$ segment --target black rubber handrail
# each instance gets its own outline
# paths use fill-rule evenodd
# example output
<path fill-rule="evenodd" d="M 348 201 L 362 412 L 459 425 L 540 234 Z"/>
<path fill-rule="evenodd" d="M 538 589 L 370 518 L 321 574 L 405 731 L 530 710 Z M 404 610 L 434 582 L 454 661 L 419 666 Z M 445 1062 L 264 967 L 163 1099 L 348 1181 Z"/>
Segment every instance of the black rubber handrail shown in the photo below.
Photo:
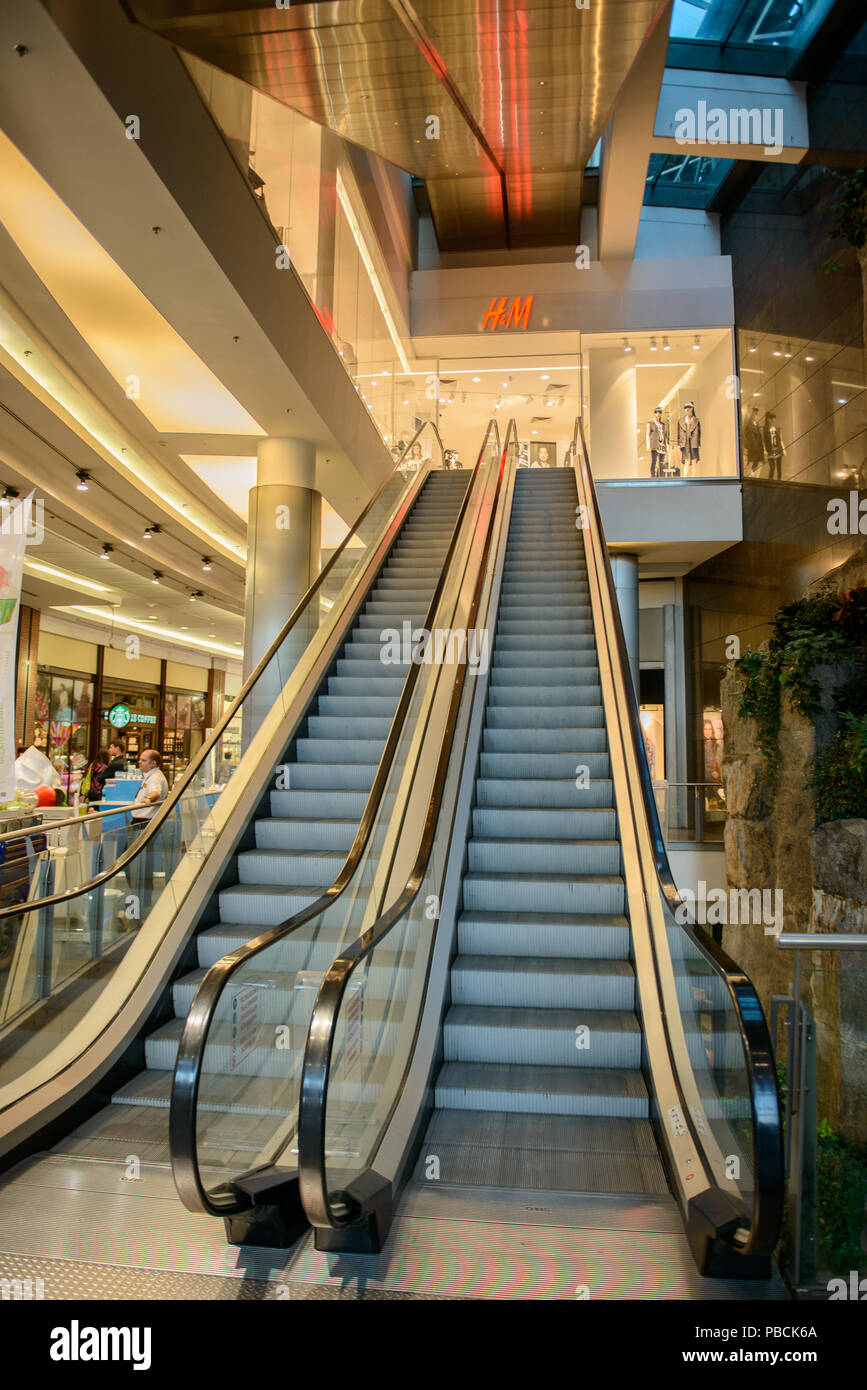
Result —
<path fill-rule="evenodd" d="M 391 472 L 357 518 L 355 523 L 299 602 L 254 669 L 243 684 L 238 694 L 172 788 L 167 798 L 136 839 L 114 862 L 111 868 L 95 876 L 79 887 L 36 900 L 26 905 L 13 905 L 0 909 L 0 920 L 10 916 L 23 916 L 30 912 L 63 903 L 89 892 L 124 869 L 147 845 L 174 808 L 222 737 L 229 725 L 241 710 L 243 703 L 288 636 L 316 592 L 328 576 L 362 523 L 402 466 L 413 445 L 426 430 L 432 430 L 441 449 L 442 443 L 437 427 L 431 422 L 425 422 L 416 432 Z M 131 808 L 131 803 L 118 803 L 118 812 Z"/>
<path fill-rule="evenodd" d="M 242 966 L 325 911 L 343 893 L 352 880 L 373 829 L 421 667 L 414 661 L 410 666 L 360 823 L 348 855 L 332 884 L 307 907 L 222 957 L 212 965 L 199 985 L 182 1032 L 174 1070 L 169 1123 L 170 1151 L 175 1184 L 184 1204 L 189 1210 L 223 1217 L 240 1213 L 250 1207 L 250 1198 L 226 1185 L 223 1190 L 212 1195 L 202 1184 L 196 1141 L 197 1103 L 206 1046 L 218 1004 L 229 981 Z M 425 628 L 431 627 L 469 505 L 489 444 L 495 438 L 500 447 L 498 424 L 493 418 L 488 426 L 457 517 L 425 621 Z M 257 1171 L 276 1161 L 279 1153 L 259 1165 Z"/>
<path fill-rule="evenodd" d="M 358 1205 L 345 1193 L 335 1194 L 337 1205 L 333 1205 L 327 1186 L 325 1159 L 325 1131 L 330 1067 L 341 1003 L 353 972 L 404 915 L 419 891 L 432 849 L 466 673 L 466 662 L 458 664 L 419 846 L 405 886 L 393 904 L 370 927 L 334 960 L 320 987 L 314 1007 L 304 1055 L 299 1103 L 298 1138 L 299 1148 L 298 1165 L 300 1194 L 306 1215 L 314 1225 L 338 1227 L 350 1224 L 361 1214 Z M 485 579 L 510 441 L 518 438 L 514 421 L 510 421 L 502 456 L 472 603 L 466 626 L 469 633 L 475 625 Z M 397 1098 L 381 1121 L 381 1132 L 385 1131 Z"/>
<path fill-rule="evenodd" d="M 626 716 L 640 779 L 641 799 L 651 842 L 658 884 L 679 928 L 684 931 L 724 983 L 735 1011 L 749 1087 L 753 1137 L 753 1207 L 748 1241 L 736 1248 L 743 1254 L 771 1254 L 777 1242 L 782 1216 L 784 1193 L 783 1147 L 774 1058 L 769 1035 L 757 992 L 748 977 L 702 927 L 689 919 L 675 884 L 660 823 L 640 721 L 637 693 L 632 682 L 619 605 L 581 418 L 577 418 L 573 441 L 573 460 L 580 449 L 593 510 L 613 618 L 617 657 L 623 671 L 627 698 Z M 689 1106 L 684 1102 L 682 1111 L 698 1150 L 703 1151 L 702 1139 L 692 1121 Z M 659 965 L 654 944 L 654 956 L 659 980 Z"/>

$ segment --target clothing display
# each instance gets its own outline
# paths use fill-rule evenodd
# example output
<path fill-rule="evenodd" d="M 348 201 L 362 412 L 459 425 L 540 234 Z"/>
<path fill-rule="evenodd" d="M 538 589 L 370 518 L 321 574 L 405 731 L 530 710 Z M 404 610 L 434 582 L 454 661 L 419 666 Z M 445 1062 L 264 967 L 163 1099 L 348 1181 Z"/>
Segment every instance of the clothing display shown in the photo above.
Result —
<path fill-rule="evenodd" d="M 685 472 L 700 459 L 701 434 L 701 426 L 691 403 L 687 403 L 684 409 L 684 415 L 678 420 L 678 446 L 680 450 L 683 467 Z"/>
<path fill-rule="evenodd" d="M 774 416 L 770 416 L 766 418 L 764 429 L 764 445 L 769 467 L 768 478 L 781 480 L 781 468 L 782 458 L 786 452 L 779 427 Z"/>
<path fill-rule="evenodd" d="M 744 424 L 743 439 L 746 463 L 751 473 L 755 474 L 765 459 L 764 443 L 762 429 L 758 417 L 758 410 L 752 410 L 750 416 Z"/>
<path fill-rule="evenodd" d="M 646 446 L 651 458 L 651 466 L 650 473 L 651 477 L 661 477 L 670 440 L 668 425 L 659 412 L 654 412 L 654 418 L 648 422 L 646 430 Z"/>

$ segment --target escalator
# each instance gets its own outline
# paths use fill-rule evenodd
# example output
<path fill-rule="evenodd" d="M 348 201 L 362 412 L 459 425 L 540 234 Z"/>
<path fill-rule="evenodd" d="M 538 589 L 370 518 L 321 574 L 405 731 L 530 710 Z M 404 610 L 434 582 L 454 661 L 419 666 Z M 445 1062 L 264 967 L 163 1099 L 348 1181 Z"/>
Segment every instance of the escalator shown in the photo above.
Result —
<path fill-rule="evenodd" d="M 443 1059 L 434 1084 L 434 1110 L 421 1149 L 440 1156 L 440 1181 L 493 1186 L 661 1193 L 668 1191 L 651 1130 L 647 1089 L 641 1071 L 641 1042 L 621 855 L 581 533 L 574 526 L 577 497 L 572 470 L 537 472 L 518 472 L 506 552 L 457 928 L 457 950 L 449 974 L 449 1006 L 443 1022 Z"/>
<path fill-rule="evenodd" d="M 168 1162 L 168 1114 L 173 1072 L 183 1025 L 203 977 L 212 965 L 262 932 L 309 908 L 337 878 L 355 839 L 407 674 L 407 663 L 383 666 L 381 630 L 424 626 L 467 490 L 469 473 L 430 472 L 384 566 L 307 715 L 306 723 L 280 758 L 265 813 L 256 815 L 223 875 L 236 879 L 217 891 L 202 920 L 217 919 L 195 934 L 196 967 L 175 980 L 171 993 L 172 1017 L 144 1037 L 145 1068 L 113 1093 L 108 1105 L 70 1134 L 63 1150 L 91 1157 L 121 1157 L 146 1143 L 151 1161 Z M 246 981 L 246 989 L 267 994 L 267 1008 L 256 1009 L 255 1025 L 245 1018 L 243 1002 L 233 1018 L 218 1025 L 212 1040 L 220 1068 L 208 1077 L 209 1107 L 200 1137 L 209 1167 L 230 1163 L 251 1143 L 251 1112 L 262 1129 L 272 1123 L 275 1106 L 256 1078 L 291 995 L 290 973 L 283 968 Z M 251 1076 L 239 1106 L 232 1082 L 239 1074 Z"/>
<path fill-rule="evenodd" d="M 79 886 L 45 896 L 55 863 L 48 851 L 25 904 L 8 912 L 13 949 L 0 983 L 0 1151 L 6 1164 L 41 1147 L 85 1160 L 126 1160 L 131 1153 L 154 1165 L 168 1164 L 168 1113 L 172 1076 L 185 1016 L 206 971 L 224 955 L 338 896 L 352 876 L 351 852 L 388 762 L 388 745 L 410 716 L 410 697 L 419 669 L 406 649 L 383 663 L 382 631 L 406 634 L 433 622 L 500 446 L 492 423 L 474 470 L 444 471 L 444 451 L 432 425 L 418 432 L 422 463 L 399 464 L 329 561 L 153 821 L 125 847 L 115 841 L 107 868 L 101 840 L 95 838 L 86 861 L 100 871 Z M 208 1078 L 207 1118 L 202 1133 L 209 1165 L 218 1166 L 251 1146 L 250 1115 L 273 1128 L 274 1105 L 259 1103 L 254 1073 L 263 1042 L 252 1035 L 242 1005 L 214 1038 L 217 1066 Z M 253 1030 L 275 1033 L 270 1016 L 282 1017 L 287 975 L 278 971 L 256 982 L 267 1002 Z M 223 751 L 239 738 L 245 754 L 225 782 Z M 243 1077 L 251 1078 L 241 1107 L 223 1102 Z"/>
<path fill-rule="evenodd" d="M 603 1297 L 780 1297 L 770 1258 L 779 1235 L 783 1194 L 781 1125 L 772 1054 L 761 1007 L 748 978 L 685 913 L 673 882 L 657 816 L 598 505 L 580 426 L 574 439 L 575 470 L 511 471 L 503 491 L 501 529 L 477 600 L 493 635 L 490 678 L 474 685 L 456 676 L 435 767 L 418 764 L 403 819 L 417 830 L 395 849 L 387 906 L 356 940 L 342 947 L 319 989 L 306 1043 L 298 1124 L 300 1191 L 315 1237 L 295 1262 L 299 1281 L 324 1282 L 339 1269 L 383 1290 L 411 1287 L 421 1294 L 512 1297 L 529 1282 L 514 1266 L 506 1279 L 511 1222 L 515 1248 L 534 1249 L 546 1278 L 568 1242 L 593 1265 Z"/>

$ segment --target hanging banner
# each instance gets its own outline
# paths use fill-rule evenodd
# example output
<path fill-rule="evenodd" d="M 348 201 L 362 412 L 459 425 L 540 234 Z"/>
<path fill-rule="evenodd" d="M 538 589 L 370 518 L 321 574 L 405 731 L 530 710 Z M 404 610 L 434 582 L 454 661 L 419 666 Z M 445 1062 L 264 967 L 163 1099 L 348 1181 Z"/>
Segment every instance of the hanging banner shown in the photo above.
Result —
<path fill-rule="evenodd" d="M 15 718 L 16 648 L 23 567 L 32 499 L 32 494 L 13 505 L 0 509 L 0 804 L 12 801 L 15 788 L 14 769 L 15 757 Z"/>

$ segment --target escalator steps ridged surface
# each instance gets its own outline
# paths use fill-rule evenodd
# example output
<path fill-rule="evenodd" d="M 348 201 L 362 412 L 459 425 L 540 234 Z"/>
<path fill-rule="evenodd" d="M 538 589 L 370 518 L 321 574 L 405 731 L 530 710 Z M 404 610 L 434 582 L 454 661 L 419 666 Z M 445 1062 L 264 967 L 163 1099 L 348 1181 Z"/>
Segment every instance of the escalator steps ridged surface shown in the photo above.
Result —
<path fill-rule="evenodd" d="M 457 952 L 450 973 L 450 1004 L 443 1024 L 443 1060 L 435 1085 L 435 1112 L 422 1146 L 415 1178 L 423 1182 L 436 1156 L 440 1181 L 471 1185 L 654 1194 L 668 1191 L 650 1124 L 648 1094 L 641 1070 L 641 1042 L 626 900 L 582 535 L 575 525 L 577 493 L 573 472 L 518 470 L 510 521 L 457 934 Z"/>

